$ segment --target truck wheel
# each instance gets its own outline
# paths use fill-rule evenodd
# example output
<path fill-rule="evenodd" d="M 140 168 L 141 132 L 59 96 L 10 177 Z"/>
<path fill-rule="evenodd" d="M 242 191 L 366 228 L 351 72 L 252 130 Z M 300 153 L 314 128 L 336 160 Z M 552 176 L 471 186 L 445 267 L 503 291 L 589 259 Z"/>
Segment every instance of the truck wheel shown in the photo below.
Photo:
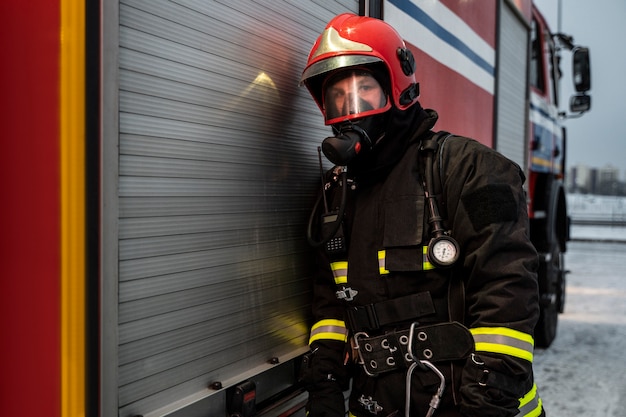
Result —
<path fill-rule="evenodd" d="M 558 311 L 555 303 L 551 303 L 545 306 L 541 306 L 539 320 L 535 328 L 535 346 L 539 348 L 548 348 L 554 340 L 556 336 L 558 320 Z"/>
<path fill-rule="evenodd" d="M 559 311 L 564 300 L 564 276 L 561 263 L 562 259 L 562 255 L 557 244 L 553 244 L 552 250 L 549 256 L 542 256 L 538 273 L 540 296 L 540 316 L 537 324 L 535 328 L 535 346 L 541 348 L 548 348 L 552 343 L 556 337 Z"/>
<path fill-rule="evenodd" d="M 567 271 L 564 270 L 564 264 L 562 258 L 561 261 L 560 268 L 558 271 L 557 291 L 556 295 L 557 297 L 556 301 L 557 303 L 558 313 L 563 313 L 564 311 L 566 295 L 566 277 Z M 560 254 L 561 258 L 564 255 Z"/>

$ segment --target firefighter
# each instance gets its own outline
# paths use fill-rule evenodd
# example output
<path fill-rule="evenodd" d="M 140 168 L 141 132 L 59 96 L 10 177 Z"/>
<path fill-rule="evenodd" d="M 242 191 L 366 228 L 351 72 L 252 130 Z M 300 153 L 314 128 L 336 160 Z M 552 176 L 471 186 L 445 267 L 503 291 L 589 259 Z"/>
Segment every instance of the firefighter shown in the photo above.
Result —
<path fill-rule="evenodd" d="M 533 329 L 538 318 L 537 254 L 529 239 L 526 200 L 522 186 L 525 176 L 516 164 L 475 140 L 432 130 L 438 117 L 436 111 L 423 109 L 418 101 L 419 89 L 415 76 L 415 59 L 397 32 L 382 20 L 343 13 L 330 21 L 311 49 L 302 79 L 334 134 L 322 141 L 321 150 L 335 166 L 325 177 L 324 195 L 319 198 L 309 224 L 309 241 L 319 248 L 318 270 L 314 279 L 313 322 L 309 343 L 311 351 L 303 359 L 302 380 L 309 392 L 308 417 L 344 417 L 347 392 L 350 417 L 387 416 L 496 417 L 545 415 L 533 378 Z"/>

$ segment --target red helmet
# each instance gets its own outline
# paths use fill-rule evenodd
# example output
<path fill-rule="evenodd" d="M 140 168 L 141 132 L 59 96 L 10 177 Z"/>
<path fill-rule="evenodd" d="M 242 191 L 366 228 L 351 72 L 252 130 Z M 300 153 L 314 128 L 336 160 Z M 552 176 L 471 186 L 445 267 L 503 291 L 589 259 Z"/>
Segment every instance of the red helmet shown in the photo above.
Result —
<path fill-rule="evenodd" d="M 311 49 L 306 66 L 300 81 L 306 86 L 324 115 L 327 124 L 333 124 L 340 120 L 329 118 L 324 105 L 324 82 L 338 71 L 346 69 L 359 69 L 370 70 L 374 75 L 379 74 L 386 93 L 390 95 L 394 105 L 401 110 L 405 110 L 416 102 L 419 95 L 419 88 L 415 78 L 415 61 L 413 55 L 395 29 L 385 22 L 374 18 L 345 13 L 337 16 L 330 21 Z M 341 121 L 350 120 L 385 112 L 392 106 L 389 99 L 384 107 L 364 113 L 351 114 L 343 117 Z"/>

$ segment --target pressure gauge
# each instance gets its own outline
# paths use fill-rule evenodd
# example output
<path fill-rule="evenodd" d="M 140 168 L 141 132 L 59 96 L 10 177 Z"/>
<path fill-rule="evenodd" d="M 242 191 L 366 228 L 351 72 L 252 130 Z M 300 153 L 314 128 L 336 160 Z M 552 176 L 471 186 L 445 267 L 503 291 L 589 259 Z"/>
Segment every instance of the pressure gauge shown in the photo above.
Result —
<path fill-rule="evenodd" d="M 451 237 L 446 235 L 441 235 L 431 240 L 428 247 L 428 258 L 431 263 L 438 267 L 443 268 L 450 267 L 458 260 L 460 251 L 458 243 Z"/>

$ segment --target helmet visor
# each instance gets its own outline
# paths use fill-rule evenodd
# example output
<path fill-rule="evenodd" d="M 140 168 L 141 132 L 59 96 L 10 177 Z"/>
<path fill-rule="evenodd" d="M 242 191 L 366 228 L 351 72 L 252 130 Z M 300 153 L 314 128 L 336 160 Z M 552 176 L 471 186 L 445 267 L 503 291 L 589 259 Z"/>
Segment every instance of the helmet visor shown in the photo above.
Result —
<path fill-rule="evenodd" d="M 326 123 L 331 124 L 344 120 L 358 118 L 375 114 L 385 111 L 388 100 L 383 88 L 377 80 L 370 72 L 362 70 L 348 70 L 331 77 L 324 83 L 323 90 L 323 95 Z"/>

